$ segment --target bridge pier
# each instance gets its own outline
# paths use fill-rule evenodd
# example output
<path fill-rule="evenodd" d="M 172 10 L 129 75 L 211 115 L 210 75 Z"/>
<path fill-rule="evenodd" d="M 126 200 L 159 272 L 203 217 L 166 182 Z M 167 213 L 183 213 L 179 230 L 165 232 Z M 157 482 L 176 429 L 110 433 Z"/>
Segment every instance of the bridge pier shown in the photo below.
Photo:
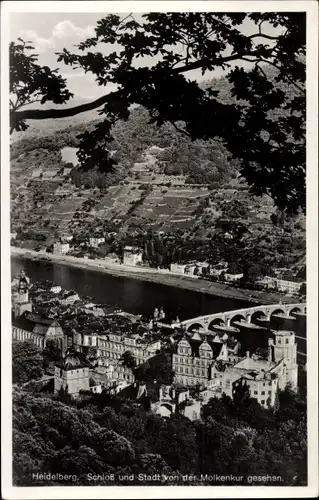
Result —
<path fill-rule="evenodd" d="M 251 323 L 251 314 L 248 314 L 246 317 L 246 319 L 247 323 Z"/>
<path fill-rule="evenodd" d="M 230 327 L 230 320 L 231 322 L 230 318 L 225 318 L 225 323 L 226 327 Z"/>

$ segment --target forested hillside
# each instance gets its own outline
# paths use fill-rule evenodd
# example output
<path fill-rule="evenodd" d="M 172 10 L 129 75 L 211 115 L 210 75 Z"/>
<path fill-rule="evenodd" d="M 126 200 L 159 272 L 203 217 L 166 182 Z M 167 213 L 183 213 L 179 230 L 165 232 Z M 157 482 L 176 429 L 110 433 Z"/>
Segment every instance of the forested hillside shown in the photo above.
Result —
<path fill-rule="evenodd" d="M 270 476 L 267 485 L 295 486 L 307 485 L 307 427 L 305 398 L 287 389 L 279 394 L 275 410 L 262 408 L 255 399 L 238 397 L 234 401 L 225 396 L 220 399 L 213 398 L 203 407 L 202 420 L 191 421 L 183 417 L 182 412 L 169 419 L 165 419 L 149 410 L 150 402 L 141 405 L 138 401 L 125 401 L 107 394 L 86 397 L 81 401 L 59 401 L 57 397 L 49 394 L 34 394 L 15 389 L 13 397 L 13 483 L 17 486 L 58 485 L 62 483 L 57 479 L 41 481 L 30 478 L 33 471 L 74 475 L 65 485 L 91 485 L 88 474 L 106 474 L 99 485 L 129 485 L 131 481 L 120 480 L 119 475 L 158 474 L 158 481 L 145 477 L 139 485 L 220 485 L 214 474 L 242 476 L 237 485 L 260 485 L 256 476 Z M 182 482 L 185 474 L 196 476 L 191 482 Z M 233 481 L 224 483 L 234 485 Z"/>

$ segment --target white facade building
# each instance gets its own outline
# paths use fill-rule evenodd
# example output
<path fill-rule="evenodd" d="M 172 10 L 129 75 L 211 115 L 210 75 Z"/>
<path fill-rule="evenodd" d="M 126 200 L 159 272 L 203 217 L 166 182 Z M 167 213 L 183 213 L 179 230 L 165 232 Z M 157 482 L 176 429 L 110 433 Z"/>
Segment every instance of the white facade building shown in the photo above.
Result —
<path fill-rule="evenodd" d="M 287 280 L 276 277 L 265 276 L 263 279 L 258 281 L 258 283 L 270 289 L 277 290 L 280 292 L 286 293 L 288 295 L 294 295 L 299 293 L 301 285 L 306 282 L 300 281 L 295 281 Z"/>
<path fill-rule="evenodd" d="M 105 242 L 105 237 L 90 237 L 89 239 L 89 243 L 90 247 L 94 248 L 98 248 L 99 245 Z"/>
<path fill-rule="evenodd" d="M 68 242 L 64 242 L 58 241 L 60 242 L 55 242 L 53 246 L 53 253 L 57 255 L 60 255 L 68 253 L 70 250 L 70 246 Z"/>
<path fill-rule="evenodd" d="M 135 247 L 127 246 L 124 249 L 123 260 L 123 264 L 126 265 L 131 266 L 135 266 L 143 261 L 143 256 L 142 252 L 139 248 Z"/>

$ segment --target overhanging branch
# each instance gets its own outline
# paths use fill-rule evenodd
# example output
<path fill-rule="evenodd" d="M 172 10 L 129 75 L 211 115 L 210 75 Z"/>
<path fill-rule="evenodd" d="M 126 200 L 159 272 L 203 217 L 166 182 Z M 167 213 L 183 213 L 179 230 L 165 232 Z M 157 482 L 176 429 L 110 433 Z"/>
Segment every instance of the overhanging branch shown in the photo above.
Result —
<path fill-rule="evenodd" d="M 69 108 L 59 109 L 37 110 L 26 110 L 15 112 L 11 112 L 12 117 L 19 120 L 32 119 L 36 120 L 40 119 L 57 118 L 61 118 L 73 116 L 90 110 L 99 108 L 110 100 L 114 100 L 120 97 L 119 90 L 108 94 L 88 103 L 73 107 Z"/>

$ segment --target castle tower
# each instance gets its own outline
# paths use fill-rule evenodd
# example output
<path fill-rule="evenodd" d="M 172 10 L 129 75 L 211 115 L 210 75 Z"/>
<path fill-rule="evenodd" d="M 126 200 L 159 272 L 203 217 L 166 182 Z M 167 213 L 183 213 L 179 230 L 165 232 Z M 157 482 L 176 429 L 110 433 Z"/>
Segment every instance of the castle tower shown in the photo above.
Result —
<path fill-rule="evenodd" d="M 63 359 L 55 364 L 54 391 L 56 394 L 62 388 L 67 391 L 70 395 L 76 396 L 82 390 L 88 391 L 90 387 L 89 378 L 89 367 L 87 363 L 82 361 L 77 353 L 72 348 L 67 350 L 66 354 Z"/>
<path fill-rule="evenodd" d="M 285 368 L 285 385 L 290 384 L 293 389 L 297 389 L 298 383 L 298 375 L 297 352 L 297 345 L 295 341 L 295 334 L 290 331 L 276 331 L 272 333 L 274 333 L 274 337 L 273 346 L 270 342 L 269 348 L 273 347 L 272 348 L 273 352 L 273 361 L 277 363 L 282 359 L 284 360 Z"/>
<path fill-rule="evenodd" d="M 32 304 L 29 298 L 30 279 L 26 275 L 24 270 L 21 270 L 19 276 L 14 279 L 12 283 L 13 295 L 13 309 L 14 317 L 19 317 L 25 311 L 32 312 Z"/>

